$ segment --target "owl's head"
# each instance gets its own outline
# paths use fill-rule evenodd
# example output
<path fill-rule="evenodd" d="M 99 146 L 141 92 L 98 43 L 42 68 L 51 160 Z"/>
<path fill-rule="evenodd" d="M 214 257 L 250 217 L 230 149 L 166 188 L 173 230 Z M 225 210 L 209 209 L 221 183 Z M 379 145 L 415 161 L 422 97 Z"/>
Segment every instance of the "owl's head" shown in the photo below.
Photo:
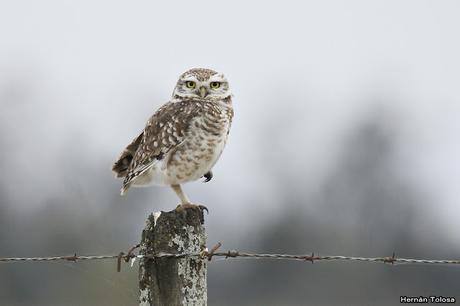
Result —
<path fill-rule="evenodd" d="M 224 75 L 213 70 L 201 68 L 194 68 L 187 71 L 180 76 L 173 93 L 173 98 L 192 98 L 208 100 L 215 100 L 224 99 L 230 97 L 231 95 L 228 82 Z"/>

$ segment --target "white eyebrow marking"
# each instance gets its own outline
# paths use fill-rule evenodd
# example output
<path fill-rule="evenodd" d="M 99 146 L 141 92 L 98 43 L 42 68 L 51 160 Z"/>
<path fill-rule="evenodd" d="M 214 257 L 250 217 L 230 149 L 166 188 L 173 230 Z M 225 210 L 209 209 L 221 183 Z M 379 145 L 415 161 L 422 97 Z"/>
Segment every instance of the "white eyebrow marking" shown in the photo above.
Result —
<path fill-rule="evenodd" d="M 210 82 L 217 81 L 221 82 L 225 82 L 226 81 L 224 76 L 222 75 L 213 75 L 215 76 L 211 76 L 209 79 Z"/>
<path fill-rule="evenodd" d="M 183 81 L 193 81 L 197 82 L 197 81 L 196 77 L 192 76 L 188 76 L 188 77 L 183 78 Z"/>

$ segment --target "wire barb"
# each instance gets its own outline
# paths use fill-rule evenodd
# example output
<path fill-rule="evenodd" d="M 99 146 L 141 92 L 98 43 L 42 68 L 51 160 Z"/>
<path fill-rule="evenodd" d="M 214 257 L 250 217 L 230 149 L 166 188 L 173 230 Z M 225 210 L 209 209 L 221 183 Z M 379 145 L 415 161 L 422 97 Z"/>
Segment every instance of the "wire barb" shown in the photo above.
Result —
<path fill-rule="evenodd" d="M 69 256 L 65 257 L 65 261 L 66 260 L 74 262 L 77 262 L 78 257 L 76 253 L 72 256 Z"/>
<path fill-rule="evenodd" d="M 133 254 L 134 250 L 140 247 L 140 244 L 137 244 L 135 245 L 128 250 L 127 254 L 124 259 L 125 259 L 125 262 L 129 262 L 129 260 L 136 257 L 137 256 Z"/>
<path fill-rule="evenodd" d="M 204 257 L 208 259 L 208 261 L 211 261 L 213 256 L 218 249 L 222 246 L 222 243 L 220 242 L 218 242 L 214 247 L 213 246 L 209 252 L 207 252 L 207 248 L 206 248 L 204 253 Z"/>
<path fill-rule="evenodd" d="M 225 253 L 222 255 L 220 256 L 225 256 L 225 258 L 229 258 L 230 257 L 235 258 L 240 256 L 239 252 L 236 250 L 229 250 L 229 251 Z"/>
<path fill-rule="evenodd" d="M 120 252 L 117 258 L 117 272 L 120 272 L 121 270 L 121 260 L 122 260 L 124 256 L 124 252 Z"/>
<path fill-rule="evenodd" d="M 387 263 L 394 264 L 397 260 L 396 256 L 395 258 L 395 253 L 394 251 L 391 257 L 385 257 L 383 260 L 384 263 Z"/>

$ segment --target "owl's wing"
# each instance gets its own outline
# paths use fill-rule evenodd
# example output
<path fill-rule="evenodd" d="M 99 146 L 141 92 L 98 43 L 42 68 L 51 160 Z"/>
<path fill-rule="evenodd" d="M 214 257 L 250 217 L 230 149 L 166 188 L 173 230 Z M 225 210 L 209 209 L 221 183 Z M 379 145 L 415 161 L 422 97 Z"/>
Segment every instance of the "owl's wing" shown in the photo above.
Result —
<path fill-rule="evenodd" d="M 190 123 L 193 118 L 201 113 L 201 109 L 197 103 L 185 101 L 179 102 L 169 102 L 164 105 L 149 119 L 143 132 L 140 136 L 139 143 L 127 170 L 125 178 L 123 182 L 122 195 L 130 186 L 132 180 L 141 175 L 153 166 L 156 162 L 165 158 L 170 151 L 174 149 L 184 141 Z"/>

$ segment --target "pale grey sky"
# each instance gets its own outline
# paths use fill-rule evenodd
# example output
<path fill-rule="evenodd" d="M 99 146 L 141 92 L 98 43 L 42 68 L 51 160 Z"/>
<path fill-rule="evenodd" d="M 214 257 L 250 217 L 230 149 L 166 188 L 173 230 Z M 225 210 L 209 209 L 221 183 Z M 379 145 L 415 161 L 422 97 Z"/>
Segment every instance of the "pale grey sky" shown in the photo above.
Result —
<path fill-rule="evenodd" d="M 287 125 L 287 136 L 278 141 L 283 147 L 272 149 L 283 154 L 272 161 L 297 175 L 296 170 L 302 169 L 312 175 L 304 177 L 306 188 L 313 188 L 324 177 L 330 167 L 344 135 L 376 107 L 397 117 L 400 162 L 408 177 L 424 187 L 437 204 L 432 211 L 443 215 L 447 227 L 458 232 L 460 164 L 459 121 L 460 42 L 458 37 L 460 4 L 456 1 L 232 1 L 221 3 L 210 1 L 47 1 L 4 1 L 0 3 L 0 125 L 5 135 L 2 155 L 8 160 L 4 170 L 8 197 L 38 208 L 41 200 L 29 201 L 31 195 L 37 200 L 51 193 L 65 192 L 66 183 L 57 173 L 67 151 L 71 151 L 79 158 L 108 168 L 126 143 L 140 131 L 149 115 L 169 98 L 178 75 L 188 68 L 200 66 L 215 68 L 227 74 L 233 88 L 236 115 L 228 147 L 216 168 L 217 178 L 211 187 L 194 183 L 186 187 L 194 198 L 209 193 L 225 197 L 218 192 L 231 184 L 236 214 L 248 198 L 261 198 L 275 213 L 278 199 L 270 190 L 273 179 L 259 173 L 267 165 L 259 163 L 260 145 L 270 147 L 271 136 L 263 130 L 270 126 Z M 85 174 L 76 172 L 76 180 L 84 184 Z M 84 148 L 73 152 L 75 141 Z M 164 192 L 171 202 L 174 195 Z"/>

